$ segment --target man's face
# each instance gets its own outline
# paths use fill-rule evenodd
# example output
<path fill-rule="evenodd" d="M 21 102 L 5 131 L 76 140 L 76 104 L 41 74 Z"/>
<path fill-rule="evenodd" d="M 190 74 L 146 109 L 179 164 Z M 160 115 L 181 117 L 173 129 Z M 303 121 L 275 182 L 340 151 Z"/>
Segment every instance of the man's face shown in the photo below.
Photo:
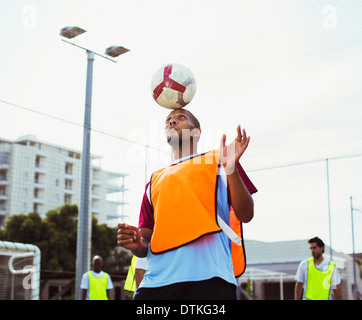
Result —
<path fill-rule="evenodd" d="M 194 131 L 199 129 L 195 129 L 191 119 L 188 113 L 181 109 L 178 109 L 171 112 L 166 119 L 165 126 L 165 132 L 167 140 L 169 144 L 179 143 L 183 141 L 190 141 L 190 138 Z"/>
<path fill-rule="evenodd" d="M 316 244 L 318 243 L 310 243 L 310 250 L 313 257 L 317 259 L 320 258 L 320 257 L 323 253 L 324 248 L 322 247 L 320 247 Z"/>
<path fill-rule="evenodd" d="M 98 273 L 102 270 L 102 259 L 98 258 L 97 258 L 93 260 L 93 270 Z"/>

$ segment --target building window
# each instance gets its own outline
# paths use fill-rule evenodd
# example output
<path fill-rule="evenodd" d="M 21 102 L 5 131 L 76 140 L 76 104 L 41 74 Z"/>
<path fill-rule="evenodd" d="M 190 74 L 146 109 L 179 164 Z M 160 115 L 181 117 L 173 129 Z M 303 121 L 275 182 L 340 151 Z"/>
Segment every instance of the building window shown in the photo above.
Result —
<path fill-rule="evenodd" d="M 36 188 L 34 190 L 34 198 L 37 199 L 42 199 L 43 192 L 42 189 Z"/>
<path fill-rule="evenodd" d="M 72 190 L 72 180 L 69 179 L 65 179 L 65 189 L 68 190 Z"/>
<path fill-rule="evenodd" d="M 44 184 L 45 180 L 45 174 L 40 173 L 36 172 L 34 176 L 34 182 L 38 184 Z"/>
<path fill-rule="evenodd" d="M 73 165 L 72 163 L 68 163 L 68 161 L 65 165 L 65 173 L 68 174 L 72 175 L 73 173 Z"/>
<path fill-rule="evenodd" d="M 70 204 L 72 204 L 72 196 L 68 194 L 65 194 L 64 198 L 64 202 Z"/>
<path fill-rule="evenodd" d="M 8 164 L 10 163 L 9 159 L 10 161 L 10 154 L 6 152 L 0 152 L 0 164 Z"/>
<path fill-rule="evenodd" d="M 37 155 L 35 161 L 35 166 L 36 168 L 40 168 L 40 163 L 41 159 L 40 161 L 40 156 Z"/>
<path fill-rule="evenodd" d="M 7 179 L 6 171 L 0 171 L 0 181 L 6 181 Z"/>
<path fill-rule="evenodd" d="M 6 186 L 0 186 L 0 195 L 6 196 Z"/>
<path fill-rule="evenodd" d="M 68 151 L 68 157 L 73 158 L 80 159 L 81 157 L 80 153 L 75 152 L 71 151 Z"/>

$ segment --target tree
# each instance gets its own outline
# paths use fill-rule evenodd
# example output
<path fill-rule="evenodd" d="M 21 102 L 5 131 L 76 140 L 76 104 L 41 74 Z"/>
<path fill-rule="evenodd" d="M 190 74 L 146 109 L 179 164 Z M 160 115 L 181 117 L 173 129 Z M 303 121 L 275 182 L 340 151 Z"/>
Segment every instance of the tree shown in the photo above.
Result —
<path fill-rule="evenodd" d="M 15 215 L 11 216 L 7 221 L 6 227 L 3 233 L 2 240 L 10 240 L 15 242 L 28 243 L 32 243 L 39 242 L 42 236 L 42 232 L 44 231 L 44 225 L 42 219 L 38 213 L 34 212 L 27 215 L 23 214 Z"/>
<path fill-rule="evenodd" d="M 77 205 L 72 205 L 66 204 L 61 207 L 47 212 L 46 216 L 43 220 L 38 213 L 34 213 L 13 215 L 8 218 L 5 229 L 0 234 L 0 240 L 34 244 L 38 246 L 41 251 L 41 270 L 68 271 L 75 271 L 76 250 L 77 236 L 77 225 L 78 209 Z M 93 216 L 92 223 L 92 233 L 91 248 L 92 256 L 97 254 L 103 257 L 105 270 L 110 273 L 117 271 L 123 266 L 129 265 L 131 258 L 129 254 L 123 251 L 117 250 L 116 237 L 117 228 L 111 228 L 104 224 L 98 225 L 97 219 Z"/>
<path fill-rule="evenodd" d="M 78 209 L 77 205 L 72 205 L 66 204 L 61 207 L 47 212 L 44 222 L 46 226 L 45 238 L 43 242 L 38 244 L 44 258 L 41 260 L 44 265 L 43 269 L 47 269 L 59 271 L 65 270 L 68 271 L 75 271 L 76 244 L 77 240 L 77 221 Z"/>

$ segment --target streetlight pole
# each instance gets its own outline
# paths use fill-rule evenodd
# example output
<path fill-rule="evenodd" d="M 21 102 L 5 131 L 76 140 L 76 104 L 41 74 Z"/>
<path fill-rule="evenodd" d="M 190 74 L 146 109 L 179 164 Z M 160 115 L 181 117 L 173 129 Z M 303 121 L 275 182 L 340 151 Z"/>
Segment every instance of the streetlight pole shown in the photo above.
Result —
<path fill-rule="evenodd" d="M 94 52 L 87 50 L 87 68 L 86 89 L 85 110 L 84 117 L 83 140 L 82 165 L 81 185 L 80 206 L 78 221 L 78 229 L 76 263 L 76 279 L 75 296 L 77 300 L 81 300 L 81 293 L 80 286 L 82 275 L 89 270 L 91 245 L 91 218 L 89 212 L 90 174 L 90 162 L 91 118 L 92 87 L 93 81 L 93 72 Z"/>
<path fill-rule="evenodd" d="M 355 251 L 354 232 L 354 221 L 353 212 L 354 210 L 358 211 L 358 210 L 353 208 L 352 197 L 353 196 L 350 196 L 350 200 L 351 216 L 352 235 L 352 240 L 353 258 L 353 275 L 354 281 L 353 292 L 353 296 L 355 300 L 358 300 L 362 295 L 359 291 L 357 286 L 356 271 L 356 266 Z"/>
<path fill-rule="evenodd" d="M 91 239 L 91 217 L 89 208 L 90 182 L 90 152 L 91 130 L 91 108 L 92 96 L 93 74 L 93 64 L 95 55 L 97 55 L 117 63 L 116 57 L 130 50 L 120 46 L 113 46 L 106 49 L 105 54 L 101 54 L 71 42 L 62 38 L 62 40 L 86 51 L 87 53 L 87 69 L 86 88 L 85 111 L 84 117 L 83 140 L 82 163 L 80 210 L 79 211 L 78 223 L 76 265 L 75 299 L 80 301 L 81 297 L 81 292 L 80 285 L 83 274 L 90 269 Z M 87 31 L 78 27 L 66 27 L 60 30 L 60 36 L 71 39 Z"/>

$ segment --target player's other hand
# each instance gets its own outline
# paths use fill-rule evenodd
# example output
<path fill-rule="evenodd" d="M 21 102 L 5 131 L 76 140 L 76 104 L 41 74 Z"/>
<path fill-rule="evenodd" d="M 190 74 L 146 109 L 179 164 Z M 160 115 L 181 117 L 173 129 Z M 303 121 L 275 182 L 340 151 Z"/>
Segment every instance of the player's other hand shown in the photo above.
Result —
<path fill-rule="evenodd" d="M 119 228 L 117 232 L 117 242 L 118 246 L 120 246 L 126 249 L 132 250 L 136 250 L 140 247 L 141 243 L 141 234 L 137 227 L 124 223 L 119 223 L 118 226 Z"/>

